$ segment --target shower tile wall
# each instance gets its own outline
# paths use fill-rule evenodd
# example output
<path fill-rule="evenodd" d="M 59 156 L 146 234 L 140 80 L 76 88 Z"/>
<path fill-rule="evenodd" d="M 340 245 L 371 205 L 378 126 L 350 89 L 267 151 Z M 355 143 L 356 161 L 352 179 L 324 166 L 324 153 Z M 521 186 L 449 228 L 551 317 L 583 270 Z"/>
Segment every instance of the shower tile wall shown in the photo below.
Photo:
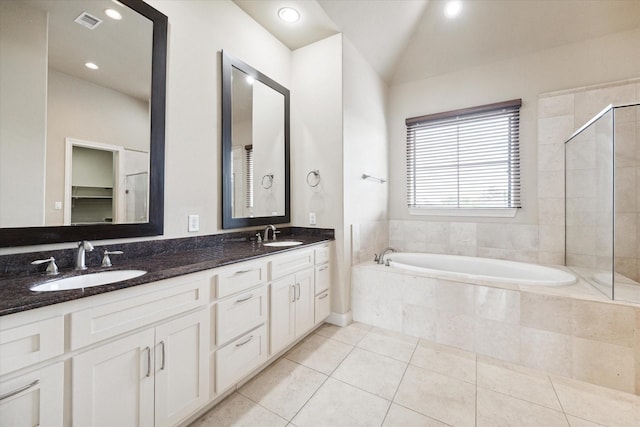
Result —
<path fill-rule="evenodd" d="M 557 264 L 563 264 L 564 244 L 564 143 L 570 135 L 610 104 L 621 104 L 637 102 L 640 98 L 640 79 L 633 80 L 540 95 L 538 101 L 538 222 L 540 229 L 541 241 L 546 239 L 545 235 L 550 232 L 555 238 L 555 251 L 550 253 L 541 248 L 539 260 L 544 263 L 552 259 Z M 623 220 L 615 225 L 619 228 L 616 237 L 625 237 L 625 241 L 633 239 L 633 244 L 627 242 L 616 258 L 616 265 L 627 272 L 638 272 L 637 256 L 640 252 L 636 243 L 638 218 L 637 209 L 632 216 L 621 210 Z M 618 188 L 616 208 L 616 214 L 619 208 L 629 210 L 637 208 L 638 190 L 630 187 L 633 180 L 635 185 L 639 182 L 635 167 L 616 176 L 618 183 L 623 180 L 624 186 Z M 627 162 L 637 157 L 635 143 L 630 145 L 630 136 L 638 131 L 637 116 L 634 123 L 629 115 L 625 125 L 615 131 L 623 131 L 627 140 L 616 154 L 616 162 L 625 157 Z M 586 253 L 580 253 L 568 260 L 570 265 L 576 265 L 597 267 L 597 255 L 588 258 Z M 582 252 L 591 242 L 583 242 Z M 574 201 L 567 201 L 570 209 L 573 205 Z M 577 159 L 567 159 L 569 163 Z M 616 144 L 622 143 L 617 139 Z"/>

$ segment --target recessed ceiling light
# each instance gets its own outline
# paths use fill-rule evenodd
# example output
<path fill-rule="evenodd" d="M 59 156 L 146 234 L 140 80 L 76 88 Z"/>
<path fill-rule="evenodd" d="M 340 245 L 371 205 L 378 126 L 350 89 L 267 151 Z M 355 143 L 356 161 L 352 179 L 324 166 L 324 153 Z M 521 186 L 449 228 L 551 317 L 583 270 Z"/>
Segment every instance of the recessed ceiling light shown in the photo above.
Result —
<path fill-rule="evenodd" d="M 106 15 L 111 18 L 115 20 L 120 20 L 122 19 L 122 15 L 117 11 L 113 9 L 106 9 L 105 12 Z"/>
<path fill-rule="evenodd" d="M 290 7 L 284 7 L 280 9 L 279 8 L 278 15 L 282 21 L 289 23 L 293 23 L 298 21 L 300 17 L 300 15 L 298 11 Z"/>
<path fill-rule="evenodd" d="M 453 18 L 459 15 L 462 9 L 462 2 L 458 0 L 451 0 L 446 4 L 444 13 L 447 18 Z"/>
<path fill-rule="evenodd" d="M 91 62 L 87 62 L 86 64 L 85 62 L 85 67 L 86 67 L 92 70 L 96 70 L 100 68 L 96 65 L 97 64 Z"/>

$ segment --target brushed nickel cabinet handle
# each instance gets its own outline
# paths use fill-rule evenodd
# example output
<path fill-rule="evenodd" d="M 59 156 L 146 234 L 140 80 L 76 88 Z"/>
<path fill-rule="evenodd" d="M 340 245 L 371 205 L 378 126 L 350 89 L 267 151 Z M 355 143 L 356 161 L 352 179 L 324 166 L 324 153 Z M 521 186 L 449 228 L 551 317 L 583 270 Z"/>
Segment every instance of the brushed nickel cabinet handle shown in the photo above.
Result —
<path fill-rule="evenodd" d="M 293 290 L 293 296 L 291 300 L 292 303 L 295 303 L 296 299 L 296 294 L 295 285 L 291 285 L 290 287 L 290 291 Z"/>
<path fill-rule="evenodd" d="M 257 270 L 256 268 L 251 268 L 249 269 L 239 270 L 234 273 L 234 275 L 238 275 L 245 274 L 252 271 Z"/>
<path fill-rule="evenodd" d="M 6 393 L 0 396 L 0 401 L 11 397 L 29 389 L 35 386 L 40 383 L 40 379 L 37 379 L 31 383 L 18 388 L 12 391 Z"/>
<path fill-rule="evenodd" d="M 252 293 L 245 297 L 240 299 L 236 300 L 236 303 L 238 303 L 246 301 L 252 298 L 253 298 L 254 294 Z"/>
<path fill-rule="evenodd" d="M 236 343 L 235 345 L 236 347 L 240 347 L 248 343 L 253 339 L 253 335 L 250 335 L 248 338 L 241 342 Z"/>
<path fill-rule="evenodd" d="M 147 370 L 146 377 L 150 377 L 151 373 L 151 348 L 147 346 L 145 349 L 147 352 Z"/>
<path fill-rule="evenodd" d="M 300 300 L 301 294 L 301 292 L 300 283 L 296 283 L 297 291 L 297 296 L 296 300 Z"/>
<path fill-rule="evenodd" d="M 161 353 L 162 359 L 161 366 L 160 370 L 164 370 L 165 368 L 166 355 L 165 352 L 165 345 L 164 341 L 162 341 L 160 342 L 161 348 Z"/>
<path fill-rule="evenodd" d="M 328 295 L 328 293 L 326 293 L 317 298 L 319 299 L 323 299 L 327 297 Z"/>
<path fill-rule="evenodd" d="M 319 271 L 324 271 L 328 269 L 328 265 L 326 265 L 321 267 L 320 266 Z"/>

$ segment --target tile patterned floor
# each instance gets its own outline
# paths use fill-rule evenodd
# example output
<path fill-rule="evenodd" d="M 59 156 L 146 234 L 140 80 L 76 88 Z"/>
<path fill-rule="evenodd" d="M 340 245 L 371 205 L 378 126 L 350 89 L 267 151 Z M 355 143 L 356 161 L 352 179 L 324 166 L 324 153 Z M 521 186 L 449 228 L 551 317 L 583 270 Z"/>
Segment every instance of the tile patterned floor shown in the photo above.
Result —
<path fill-rule="evenodd" d="M 264 426 L 313 427 L 380 427 L 463 426 L 484 427 L 507 426 L 528 427 L 591 427 L 598 426 L 621 427 L 640 427 L 640 396 L 633 395 L 525 368 L 473 353 L 362 324 L 355 323 L 343 328 L 325 324 L 253 379 L 195 422 L 191 427 Z"/>

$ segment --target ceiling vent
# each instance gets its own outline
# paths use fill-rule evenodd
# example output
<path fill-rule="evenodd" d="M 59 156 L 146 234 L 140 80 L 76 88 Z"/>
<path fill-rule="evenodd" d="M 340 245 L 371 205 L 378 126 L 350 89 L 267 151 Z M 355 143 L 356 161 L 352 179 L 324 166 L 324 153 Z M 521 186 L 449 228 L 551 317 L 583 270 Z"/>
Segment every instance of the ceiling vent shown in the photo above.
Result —
<path fill-rule="evenodd" d="M 86 12 L 81 13 L 78 17 L 73 21 L 91 30 L 95 29 L 98 26 L 104 21 Z"/>

